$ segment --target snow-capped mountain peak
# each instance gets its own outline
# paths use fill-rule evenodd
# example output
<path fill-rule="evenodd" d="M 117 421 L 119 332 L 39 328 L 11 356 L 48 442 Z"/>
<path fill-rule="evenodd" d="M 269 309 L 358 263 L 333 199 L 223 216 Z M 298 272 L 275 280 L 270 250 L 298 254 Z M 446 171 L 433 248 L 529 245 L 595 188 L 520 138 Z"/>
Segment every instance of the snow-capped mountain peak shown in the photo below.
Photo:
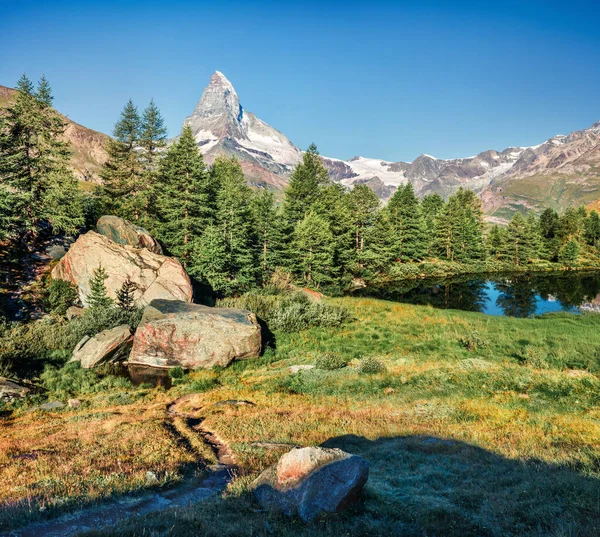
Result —
<path fill-rule="evenodd" d="M 253 179 L 261 180 L 276 186 L 281 186 L 293 168 L 302 158 L 302 152 L 281 133 L 251 113 L 245 111 L 241 105 L 235 88 L 222 72 L 216 71 L 211 77 L 209 85 L 205 89 L 193 113 L 185 120 L 185 124 L 189 124 L 202 153 L 206 155 L 209 162 L 218 154 L 234 155 L 240 160 L 245 172 Z"/>

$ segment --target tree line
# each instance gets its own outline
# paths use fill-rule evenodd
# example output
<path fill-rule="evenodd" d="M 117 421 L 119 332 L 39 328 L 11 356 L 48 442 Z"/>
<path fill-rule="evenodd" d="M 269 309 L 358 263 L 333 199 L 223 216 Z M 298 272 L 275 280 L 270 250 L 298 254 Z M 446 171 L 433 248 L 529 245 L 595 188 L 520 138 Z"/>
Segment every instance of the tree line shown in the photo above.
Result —
<path fill-rule="evenodd" d="M 169 254 L 178 257 L 191 275 L 226 296 L 267 284 L 276 270 L 283 269 L 300 285 L 343 291 L 357 277 L 368 279 L 386 274 L 394 264 L 445 261 L 466 265 L 482 263 L 519 267 L 541 261 L 575 265 L 583 253 L 596 254 L 600 239 L 600 218 L 596 212 L 570 208 L 561 215 L 549 208 L 540 215 L 516 213 L 507 227 L 486 227 L 480 200 L 474 192 L 461 188 L 446 201 L 436 193 L 418 199 L 410 182 L 398 188 L 385 207 L 367 185 L 356 185 L 349 190 L 331 180 L 315 146 L 311 144 L 294 170 L 281 201 L 267 188 L 252 190 L 246 182 L 239 162 L 234 158 L 219 157 L 208 167 L 187 124 L 177 139 L 167 147 L 167 133 L 162 116 L 153 101 L 141 114 L 131 100 L 125 105 L 107 147 L 108 159 L 102 171 L 102 183 L 91 196 L 83 197 L 68 166 L 68 150 L 61 138 L 64 123 L 52 108 L 48 83 L 42 78 L 36 91 L 24 77 L 19 83 L 17 98 L 0 122 L 0 225 L 3 234 L 34 241 L 37 229 L 45 223 L 57 230 L 71 233 L 103 214 L 117 214 L 147 229 L 164 245 Z"/>

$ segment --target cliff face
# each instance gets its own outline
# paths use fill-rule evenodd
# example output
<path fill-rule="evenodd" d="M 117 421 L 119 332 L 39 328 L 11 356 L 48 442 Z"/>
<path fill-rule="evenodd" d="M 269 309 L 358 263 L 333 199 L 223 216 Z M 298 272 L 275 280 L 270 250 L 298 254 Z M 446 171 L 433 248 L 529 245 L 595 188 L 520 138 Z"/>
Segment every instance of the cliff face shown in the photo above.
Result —
<path fill-rule="evenodd" d="M 72 150 L 71 165 L 76 176 L 83 181 L 92 182 L 96 183 L 100 181 L 99 172 L 107 157 L 105 148 L 109 137 L 99 132 L 87 128 L 72 121 L 61 114 L 66 124 L 64 136 L 69 143 Z M 16 96 L 16 90 L 0 85 L 0 108 L 6 108 Z"/>

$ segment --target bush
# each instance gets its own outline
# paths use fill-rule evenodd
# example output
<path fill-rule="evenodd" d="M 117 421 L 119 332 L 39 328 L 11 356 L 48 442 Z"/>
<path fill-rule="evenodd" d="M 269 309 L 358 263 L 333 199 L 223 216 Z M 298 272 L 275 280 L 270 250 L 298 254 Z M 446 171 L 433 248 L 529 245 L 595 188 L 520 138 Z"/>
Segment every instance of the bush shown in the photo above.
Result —
<path fill-rule="evenodd" d="M 327 352 L 318 356 L 315 362 L 315 366 L 319 369 L 326 370 L 334 370 L 343 368 L 348 365 L 349 360 L 347 359 L 339 353 L 331 352 Z"/>
<path fill-rule="evenodd" d="M 135 329 L 141 320 L 142 309 L 131 312 L 126 312 L 114 307 L 86 310 L 82 316 L 67 322 L 48 315 L 40 320 L 25 324 L 17 323 L 0 325 L 0 369 L 22 376 L 31 376 L 37 374 L 43 367 L 45 361 L 50 361 L 56 364 L 64 363 L 69 358 L 74 347 L 86 335 L 92 337 L 103 330 L 110 329 L 123 324 L 128 324 Z"/>
<path fill-rule="evenodd" d="M 59 279 L 52 279 L 45 292 L 45 304 L 48 310 L 59 315 L 64 315 L 69 307 L 78 303 L 78 293 L 76 288 L 74 285 L 67 281 Z"/>
<path fill-rule="evenodd" d="M 223 307 L 234 307 L 250 310 L 267 323 L 270 329 L 283 332 L 294 332 L 317 326 L 328 327 L 338 327 L 351 318 L 347 309 L 345 308 L 311 300 L 306 294 L 301 292 L 276 294 L 265 294 L 260 291 L 253 291 L 234 299 L 230 298 L 219 300 L 217 305 Z"/>
<path fill-rule="evenodd" d="M 170 369 L 168 374 L 171 379 L 180 379 L 184 377 L 185 375 L 185 371 L 179 366 L 173 367 L 175 368 Z"/>
<path fill-rule="evenodd" d="M 367 357 L 359 361 L 358 368 L 358 372 L 365 374 L 372 374 L 381 373 L 386 371 L 386 367 L 383 362 L 372 357 Z"/>

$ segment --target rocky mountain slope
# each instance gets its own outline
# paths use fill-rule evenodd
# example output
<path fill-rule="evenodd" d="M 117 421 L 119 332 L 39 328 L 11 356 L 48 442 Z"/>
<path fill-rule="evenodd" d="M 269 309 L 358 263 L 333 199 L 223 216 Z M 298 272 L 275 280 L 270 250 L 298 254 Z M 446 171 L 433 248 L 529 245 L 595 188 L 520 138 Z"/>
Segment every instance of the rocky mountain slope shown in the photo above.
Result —
<path fill-rule="evenodd" d="M 419 196 L 436 192 L 447 198 L 461 186 L 473 189 L 481 195 L 487 212 L 502 221 L 517 210 L 553 206 L 559 209 L 573 204 L 588 203 L 600 197 L 600 122 L 587 129 L 574 132 L 567 136 L 558 135 L 534 147 L 510 147 L 501 151 L 489 150 L 472 157 L 444 160 L 424 154 L 412 162 L 392 162 L 362 157 L 345 160 L 323 157 L 332 178 L 347 186 L 359 183 L 367 184 L 384 200 L 390 197 L 398 186 L 411 180 Z M 191 125 L 199 146 L 210 163 L 217 154 L 234 155 L 240 159 L 246 173 L 252 182 L 266 184 L 279 188 L 285 185 L 293 168 L 301 160 L 301 150 L 282 134 L 252 114 L 245 111 L 231 82 L 221 72 L 215 72 L 194 112 L 185 121 Z"/>
<path fill-rule="evenodd" d="M 65 138 L 71 144 L 72 154 L 71 162 L 73 170 L 78 178 L 83 181 L 87 181 L 98 182 L 100 169 L 107 158 L 105 148 L 108 137 L 104 134 L 85 127 L 74 122 L 64 116 L 62 116 L 67 125 L 65 131 Z M 16 94 L 16 90 L 0 85 L 0 109 L 7 107 L 14 98 Z"/>
<path fill-rule="evenodd" d="M 238 96 L 233 86 L 223 74 L 217 71 L 213 75 L 194 111 L 184 122 L 191 126 L 196 140 L 208 163 L 212 162 L 217 155 L 222 154 L 236 156 L 240 161 L 247 177 L 257 184 L 265 183 L 279 189 L 284 187 L 294 166 L 302 159 L 302 153 L 287 137 L 264 122 L 251 113 L 245 111 L 240 104 Z"/>

